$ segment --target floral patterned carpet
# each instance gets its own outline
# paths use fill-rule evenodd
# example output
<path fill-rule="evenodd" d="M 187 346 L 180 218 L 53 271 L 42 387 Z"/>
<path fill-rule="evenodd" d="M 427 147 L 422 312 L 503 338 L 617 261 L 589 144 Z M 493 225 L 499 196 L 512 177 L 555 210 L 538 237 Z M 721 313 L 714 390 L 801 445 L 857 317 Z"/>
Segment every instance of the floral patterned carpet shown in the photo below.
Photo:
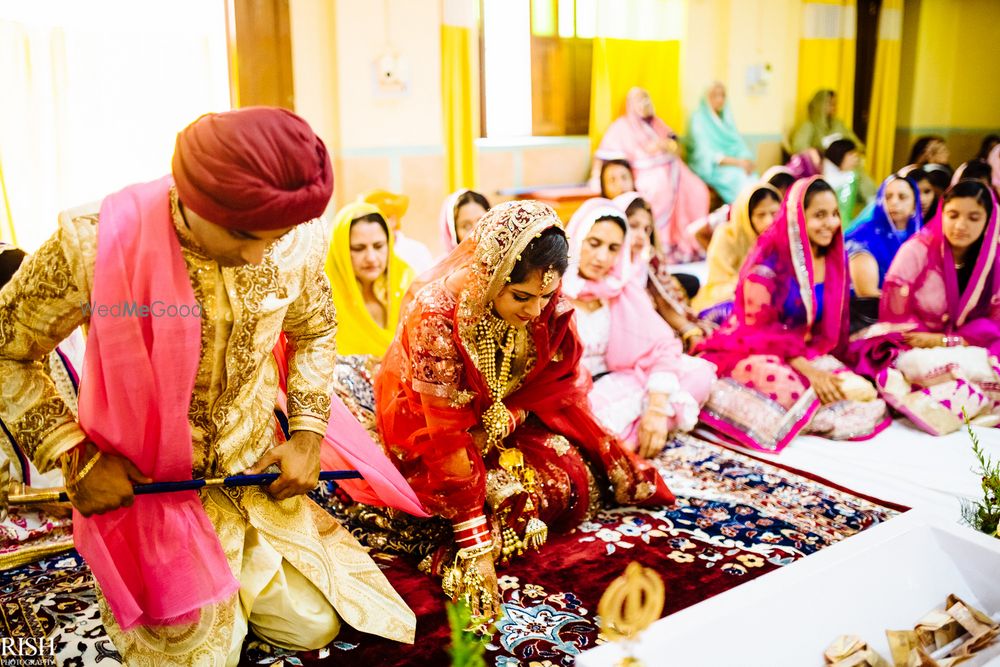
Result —
<path fill-rule="evenodd" d="M 894 516 L 900 508 L 851 494 L 823 482 L 687 436 L 672 443 L 658 459 L 659 468 L 678 498 L 674 506 L 648 509 L 611 508 L 567 534 L 552 536 L 543 549 L 499 572 L 506 613 L 486 649 L 487 664 L 495 667 L 572 665 L 577 654 L 601 642 L 595 608 L 606 586 L 634 560 L 658 571 L 666 583 L 666 615 L 786 565 Z M 53 636 L 61 665 L 115 665 L 121 662 L 101 627 L 90 573 L 74 551 L 0 574 L 0 636 Z M 447 665 L 448 632 L 440 586 L 400 557 L 375 554 L 379 564 L 418 616 L 417 643 L 411 648 L 346 629 L 330 647 L 330 656 L 306 664 L 355 665 Z M 303 663 L 298 659 L 257 642 L 248 642 L 244 664 Z"/>

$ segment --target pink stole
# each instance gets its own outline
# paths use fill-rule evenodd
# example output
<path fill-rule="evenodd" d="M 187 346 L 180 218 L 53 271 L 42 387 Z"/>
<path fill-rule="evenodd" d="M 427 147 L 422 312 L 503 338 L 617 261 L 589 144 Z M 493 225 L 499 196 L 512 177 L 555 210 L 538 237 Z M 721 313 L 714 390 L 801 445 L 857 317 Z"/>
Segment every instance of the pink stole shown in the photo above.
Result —
<path fill-rule="evenodd" d="M 355 501 L 370 505 L 392 507 L 418 517 L 430 516 L 422 507 L 415 493 L 398 470 L 336 394 L 331 394 L 331 413 L 321 449 L 321 470 L 356 470 L 362 473 L 363 478 L 359 480 L 340 480 L 336 483 Z M 287 415 L 287 343 L 283 334 L 273 351 L 279 373 L 279 389 L 276 403 L 279 410 Z"/>
<path fill-rule="evenodd" d="M 200 353 L 200 316 L 97 316 L 91 318 L 79 398 L 79 423 L 100 450 L 127 457 L 146 475 L 157 481 L 190 480 L 192 472 L 192 440 L 188 415 Z M 87 518 L 74 511 L 74 537 L 122 631 L 141 626 L 188 624 L 197 621 L 201 607 L 229 598 L 239 589 L 215 531 L 195 491 L 136 497 L 133 506 Z M 157 181 L 130 186 L 105 198 L 101 206 L 92 300 L 97 305 L 192 306 L 197 302 L 171 219 L 168 194 L 173 179 L 166 177 Z"/>

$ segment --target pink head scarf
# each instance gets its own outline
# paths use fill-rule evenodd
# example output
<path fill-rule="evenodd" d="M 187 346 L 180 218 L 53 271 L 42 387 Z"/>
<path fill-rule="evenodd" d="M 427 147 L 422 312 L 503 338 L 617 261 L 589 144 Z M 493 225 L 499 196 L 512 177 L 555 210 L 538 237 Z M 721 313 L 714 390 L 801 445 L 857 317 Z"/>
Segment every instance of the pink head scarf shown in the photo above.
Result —
<path fill-rule="evenodd" d="M 453 251 L 458 245 L 457 232 L 455 222 L 455 213 L 454 209 L 457 201 L 467 190 L 463 189 L 453 193 L 446 198 L 442 206 L 439 218 L 439 223 L 442 241 L 446 253 Z"/>
<path fill-rule="evenodd" d="M 620 220 L 628 230 L 626 216 L 612 201 L 602 198 L 594 198 L 585 202 L 572 217 L 567 228 L 570 247 L 570 262 L 562 283 L 562 291 L 571 299 L 600 299 L 606 303 L 610 311 L 612 327 L 606 358 L 609 370 L 635 370 L 644 379 L 654 372 L 676 373 L 682 350 L 681 344 L 672 331 L 655 310 L 644 288 L 635 278 L 636 265 L 632 263 L 629 250 L 629 234 L 625 236 L 622 249 L 610 274 L 598 281 L 586 279 L 579 272 L 580 251 L 589 232 L 600 218 L 611 217 Z M 641 264 L 638 268 L 645 272 L 645 266 Z"/>

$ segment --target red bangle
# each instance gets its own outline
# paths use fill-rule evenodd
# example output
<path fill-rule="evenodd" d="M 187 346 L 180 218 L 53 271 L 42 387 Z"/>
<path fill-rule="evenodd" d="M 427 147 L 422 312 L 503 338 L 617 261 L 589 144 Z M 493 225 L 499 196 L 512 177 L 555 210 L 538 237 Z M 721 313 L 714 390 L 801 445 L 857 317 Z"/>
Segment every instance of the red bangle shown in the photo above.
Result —
<path fill-rule="evenodd" d="M 487 543 L 491 540 L 491 533 L 489 523 L 484 515 L 480 515 L 469 520 L 453 524 L 454 539 L 459 548 L 466 548 L 476 546 Z"/>

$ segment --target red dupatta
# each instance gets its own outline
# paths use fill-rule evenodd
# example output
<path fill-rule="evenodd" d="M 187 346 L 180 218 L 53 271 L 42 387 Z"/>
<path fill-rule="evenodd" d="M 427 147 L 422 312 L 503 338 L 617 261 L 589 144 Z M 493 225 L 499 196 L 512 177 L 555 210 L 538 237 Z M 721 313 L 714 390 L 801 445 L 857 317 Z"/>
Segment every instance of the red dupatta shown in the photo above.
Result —
<path fill-rule="evenodd" d="M 551 208 L 541 203 L 520 201 L 503 204 L 490 210 L 472 233 L 456 250 L 421 279 L 426 284 L 413 298 L 402 317 L 402 329 L 385 356 L 376 384 L 378 431 L 426 509 L 456 521 L 482 514 L 485 497 L 486 464 L 470 433 L 492 401 L 477 363 L 475 345 L 476 322 L 487 316 L 493 299 L 501 291 L 519 256 L 532 240 L 551 227 L 563 227 Z M 580 376 L 581 346 L 573 324 L 573 309 L 559 292 L 528 327 L 537 357 L 518 388 L 503 399 L 508 411 L 534 414 L 551 431 L 572 441 L 592 464 L 603 470 L 612 484 L 618 503 L 667 503 L 674 499 L 655 469 L 626 450 L 620 442 L 602 428 L 588 409 L 586 380 Z M 442 279 L 458 272 L 461 279 L 458 295 L 449 293 Z"/>

